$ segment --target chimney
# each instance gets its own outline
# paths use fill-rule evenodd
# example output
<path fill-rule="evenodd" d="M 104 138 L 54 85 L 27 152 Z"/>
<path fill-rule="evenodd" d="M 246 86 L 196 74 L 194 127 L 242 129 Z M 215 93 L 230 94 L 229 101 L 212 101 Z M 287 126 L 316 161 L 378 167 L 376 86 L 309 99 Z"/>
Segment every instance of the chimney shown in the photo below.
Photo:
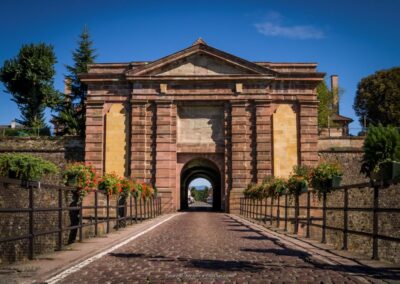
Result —
<path fill-rule="evenodd" d="M 339 114 L 339 92 L 338 79 L 338 75 L 331 75 L 331 91 L 333 95 L 332 107 L 334 113 Z"/>

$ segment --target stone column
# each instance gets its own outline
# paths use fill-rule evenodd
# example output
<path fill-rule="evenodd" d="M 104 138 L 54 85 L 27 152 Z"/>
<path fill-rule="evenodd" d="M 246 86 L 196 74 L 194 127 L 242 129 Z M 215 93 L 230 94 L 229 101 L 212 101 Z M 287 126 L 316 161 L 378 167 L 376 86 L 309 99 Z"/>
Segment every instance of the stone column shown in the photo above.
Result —
<path fill-rule="evenodd" d="M 272 174 L 272 146 L 271 139 L 272 135 L 271 116 L 272 115 L 270 101 L 264 100 L 255 100 L 256 134 L 256 166 L 257 182 L 261 182 L 265 177 Z"/>
<path fill-rule="evenodd" d="M 104 129 L 103 102 L 95 103 L 86 103 L 86 118 L 85 157 L 85 162 L 93 165 L 98 173 L 101 174 L 103 173 L 103 162 L 104 164 L 103 155 L 103 151 L 104 143 L 103 139 L 104 133 Z"/>
<path fill-rule="evenodd" d="M 237 213 L 239 209 L 239 198 L 242 197 L 242 193 L 245 188 L 252 180 L 252 151 L 251 147 L 252 137 L 251 112 L 252 107 L 250 103 L 245 101 L 232 101 L 231 120 L 232 130 L 231 128 L 232 144 L 232 186 L 230 194 L 230 213 Z"/>
<path fill-rule="evenodd" d="M 318 143 L 318 133 L 317 118 L 318 104 L 315 102 L 311 102 L 307 103 L 300 103 L 300 122 L 299 129 L 300 141 L 299 145 L 300 149 L 300 156 L 301 164 L 311 166 L 315 166 L 318 162 L 318 149 L 317 145 Z"/>
<path fill-rule="evenodd" d="M 177 162 L 176 147 L 176 114 L 177 110 L 176 105 L 169 101 L 156 101 L 156 111 L 157 115 L 156 120 L 156 150 L 155 181 L 162 200 L 163 212 L 170 212 L 175 211 L 179 203 L 177 190 L 176 187 L 176 166 Z"/>

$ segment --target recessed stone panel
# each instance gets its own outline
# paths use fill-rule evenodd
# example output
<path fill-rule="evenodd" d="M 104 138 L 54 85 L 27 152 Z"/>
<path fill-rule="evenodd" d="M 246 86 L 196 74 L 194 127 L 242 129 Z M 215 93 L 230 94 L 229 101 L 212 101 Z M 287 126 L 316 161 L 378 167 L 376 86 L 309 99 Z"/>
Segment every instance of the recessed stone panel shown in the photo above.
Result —
<path fill-rule="evenodd" d="M 178 144 L 191 144 L 224 145 L 224 114 L 222 106 L 181 106 L 178 110 L 178 119 L 177 123 L 178 129 Z"/>
<path fill-rule="evenodd" d="M 288 177 L 290 174 L 294 166 L 298 164 L 298 147 L 297 134 L 298 136 L 297 127 L 297 116 L 291 105 L 285 104 L 280 104 L 273 115 L 273 162 L 274 176 L 283 177 Z"/>

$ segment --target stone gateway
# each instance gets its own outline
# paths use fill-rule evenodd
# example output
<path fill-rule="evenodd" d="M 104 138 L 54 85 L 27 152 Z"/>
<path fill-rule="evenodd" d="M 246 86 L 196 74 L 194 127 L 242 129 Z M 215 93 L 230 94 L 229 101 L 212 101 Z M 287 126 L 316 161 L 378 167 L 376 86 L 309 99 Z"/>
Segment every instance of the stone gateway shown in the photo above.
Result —
<path fill-rule="evenodd" d="M 287 63 L 251 62 L 214 48 L 199 39 L 190 47 L 152 62 L 107 63 L 90 65 L 90 72 L 81 75 L 81 80 L 88 85 L 86 127 L 85 161 L 93 164 L 99 172 L 112 172 L 155 184 L 161 196 L 164 212 L 179 210 L 187 207 L 187 191 L 191 180 L 200 177 L 208 179 L 213 187 L 213 205 L 215 209 L 234 213 L 238 208 L 238 199 L 248 183 L 261 181 L 266 175 L 289 176 L 293 166 L 298 164 L 311 165 L 317 163 L 317 105 L 316 86 L 324 79 L 324 73 L 317 72 L 315 63 Z"/>

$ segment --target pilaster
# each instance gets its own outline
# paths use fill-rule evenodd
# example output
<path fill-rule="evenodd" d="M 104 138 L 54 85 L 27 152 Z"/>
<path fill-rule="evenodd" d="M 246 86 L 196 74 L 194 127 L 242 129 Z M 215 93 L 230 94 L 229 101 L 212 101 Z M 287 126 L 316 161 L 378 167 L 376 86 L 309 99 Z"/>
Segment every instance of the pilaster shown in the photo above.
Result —
<path fill-rule="evenodd" d="M 104 104 L 102 103 L 91 103 L 86 105 L 86 121 L 85 154 L 85 162 L 92 164 L 98 173 L 101 174 L 103 173 L 104 165 L 104 156 L 103 152 L 104 142 L 104 123 L 103 108 Z"/>

